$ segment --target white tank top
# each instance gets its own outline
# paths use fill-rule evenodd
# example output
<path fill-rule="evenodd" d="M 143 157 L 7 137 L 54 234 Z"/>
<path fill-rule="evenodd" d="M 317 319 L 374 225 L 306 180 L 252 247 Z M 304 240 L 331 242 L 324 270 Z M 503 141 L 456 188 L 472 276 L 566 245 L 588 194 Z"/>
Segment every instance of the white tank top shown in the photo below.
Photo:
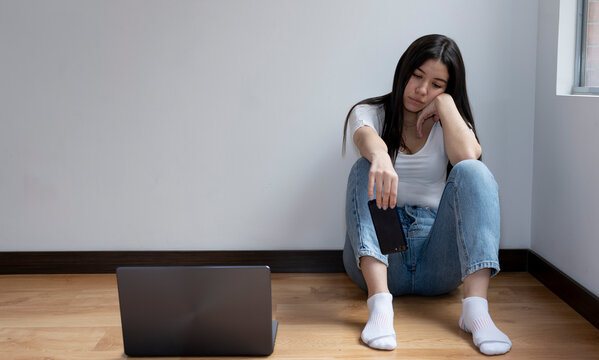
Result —
<path fill-rule="evenodd" d="M 411 205 L 426 208 L 430 208 L 437 211 L 441 197 L 445 187 L 447 171 L 447 166 L 449 161 L 445 150 L 442 127 L 440 122 L 436 122 L 433 126 L 425 144 L 416 154 L 406 154 L 399 152 L 394 165 L 396 171 L 398 175 L 398 195 L 397 200 L 398 206 Z M 384 105 L 359 105 L 354 108 L 349 117 L 350 139 L 353 139 L 354 134 L 361 126 L 369 126 L 373 128 L 381 135 L 384 118 Z"/>

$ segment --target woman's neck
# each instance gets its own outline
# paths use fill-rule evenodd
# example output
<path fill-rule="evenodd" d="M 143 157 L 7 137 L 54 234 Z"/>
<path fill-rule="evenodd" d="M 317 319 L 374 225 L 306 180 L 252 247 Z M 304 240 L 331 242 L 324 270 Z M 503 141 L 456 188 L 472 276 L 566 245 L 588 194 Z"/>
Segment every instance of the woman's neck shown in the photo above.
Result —
<path fill-rule="evenodd" d="M 415 127 L 417 123 L 418 114 L 416 113 L 410 112 L 404 109 L 403 112 L 403 126 L 404 128 L 408 128 Z"/>

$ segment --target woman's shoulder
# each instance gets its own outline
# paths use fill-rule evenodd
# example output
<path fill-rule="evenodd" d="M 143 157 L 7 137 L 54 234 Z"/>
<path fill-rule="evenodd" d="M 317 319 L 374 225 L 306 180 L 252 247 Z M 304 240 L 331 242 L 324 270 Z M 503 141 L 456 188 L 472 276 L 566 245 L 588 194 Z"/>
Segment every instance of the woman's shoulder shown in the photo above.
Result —
<path fill-rule="evenodd" d="M 349 118 L 349 123 L 351 131 L 352 138 L 357 129 L 363 126 L 369 126 L 375 129 L 379 134 L 384 118 L 384 105 L 359 104 L 354 107 L 351 112 Z"/>
<path fill-rule="evenodd" d="M 357 104 L 353 109 L 350 116 L 356 119 L 361 119 L 365 120 L 367 119 L 373 121 L 373 120 L 380 121 L 384 118 L 384 104 Z"/>
<path fill-rule="evenodd" d="M 380 113 L 384 113 L 384 105 L 382 104 L 359 104 L 354 107 L 352 112 L 354 112 L 357 114 L 370 114 L 374 113 L 378 114 Z"/>

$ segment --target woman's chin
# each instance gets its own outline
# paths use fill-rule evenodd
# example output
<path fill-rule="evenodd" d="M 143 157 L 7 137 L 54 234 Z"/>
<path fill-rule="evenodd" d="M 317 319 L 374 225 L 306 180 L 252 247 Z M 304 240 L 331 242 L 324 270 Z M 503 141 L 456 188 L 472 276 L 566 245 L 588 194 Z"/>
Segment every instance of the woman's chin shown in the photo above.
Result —
<path fill-rule="evenodd" d="M 406 105 L 404 103 L 404 110 L 410 113 L 416 114 L 420 112 L 424 107 L 423 105 L 422 108 L 418 108 L 414 106 L 408 105 L 410 104 Z"/>

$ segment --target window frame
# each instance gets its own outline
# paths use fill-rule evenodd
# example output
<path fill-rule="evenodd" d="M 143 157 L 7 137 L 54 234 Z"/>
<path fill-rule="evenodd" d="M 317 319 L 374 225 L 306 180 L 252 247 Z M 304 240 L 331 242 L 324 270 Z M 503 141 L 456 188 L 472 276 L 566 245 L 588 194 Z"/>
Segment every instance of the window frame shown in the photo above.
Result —
<path fill-rule="evenodd" d="M 574 94 L 588 94 L 599 95 L 599 87 L 591 86 L 582 86 L 585 82 L 586 62 L 587 50 L 586 52 L 588 12 L 588 4 L 591 0 L 578 0 L 577 13 L 576 49 L 575 74 L 575 83 L 572 90 Z"/>

